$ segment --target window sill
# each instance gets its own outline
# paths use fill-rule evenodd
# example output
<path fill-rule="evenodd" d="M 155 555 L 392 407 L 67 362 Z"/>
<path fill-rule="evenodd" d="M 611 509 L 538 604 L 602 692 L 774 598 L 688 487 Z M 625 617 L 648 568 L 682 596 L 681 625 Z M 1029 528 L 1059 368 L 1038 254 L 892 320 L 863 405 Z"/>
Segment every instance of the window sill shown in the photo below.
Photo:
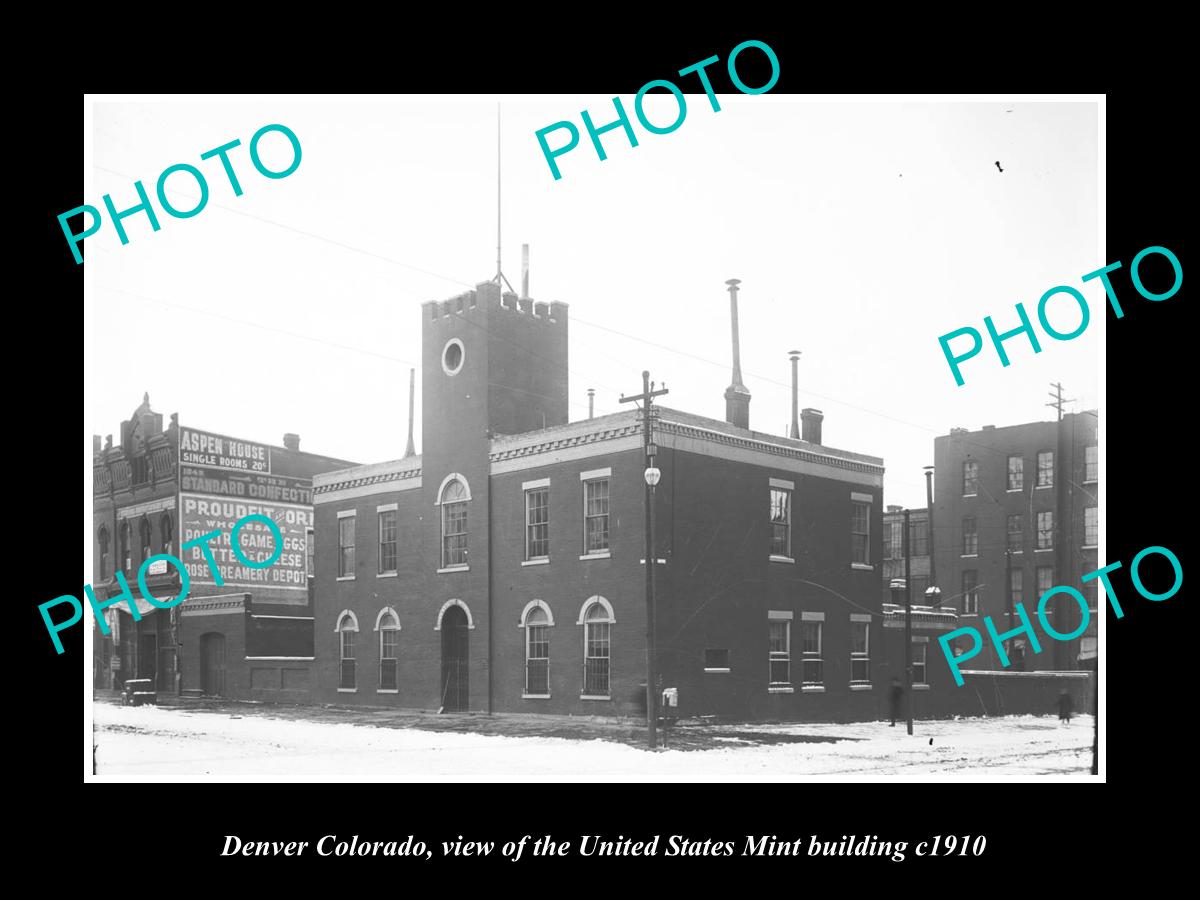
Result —
<path fill-rule="evenodd" d="M 1099 545 L 1094 544 L 1086 544 L 1081 547 L 1082 550 L 1097 550 Z"/>
<path fill-rule="evenodd" d="M 917 691 L 928 691 L 930 688 L 929 684 L 925 683 L 916 683 L 912 685 L 912 690 Z"/>
<path fill-rule="evenodd" d="M 978 558 L 978 553 L 971 553 L 969 554 L 960 554 L 961 558 Z"/>
<path fill-rule="evenodd" d="M 526 560 L 521 562 L 521 566 L 531 566 L 548 565 L 551 560 L 547 557 L 542 557 Z"/>
<path fill-rule="evenodd" d="M 1037 490 L 1050 489 L 1054 487 L 1052 483 L 1047 485 L 1037 485 L 1035 489 Z"/>
<path fill-rule="evenodd" d="M 1036 548 L 1035 553 L 1049 552 L 1053 552 L 1054 548 L 1052 547 L 1046 547 L 1044 548 Z"/>
<path fill-rule="evenodd" d="M 769 686 L 768 689 L 769 693 L 776 694 L 789 694 L 794 693 L 794 688 L 791 686 L 778 685 L 780 686 Z"/>
<path fill-rule="evenodd" d="M 592 695 L 580 694 L 580 700 L 603 701 L 611 701 L 611 695 Z"/>
<path fill-rule="evenodd" d="M 974 498 L 978 496 L 977 493 L 967 493 L 962 495 L 964 499 L 969 498 Z"/>
<path fill-rule="evenodd" d="M 351 581 L 355 580 L 355 575 L 349 575 L 345 576 L 338 576 L 335 580 L 341 582 L 344 581 Z"/>
<path fill-rule="evenodd" d="M 522 693 L 522 699 L 551 699 L 551 695 L 547 693 L 548 694 L 536 694 Z"/>
<path fill-rule="evenodd" d="M 1081 484 L 1086 485 L 1093 484 L 1098 484 L 1098 479 L 1092 479 L 1090 480 L 1086 480 Z"/>
<path fill-rule="evenodd" d="M 768 557 L 770 562 L 775 562 L 791 564 L 795 564 L 795 559 L 791 557 L 772 554 Z"/>
<path fill-rule="evenodd" d="M 377 578 L 393 578 L 398 577 L 398 571 L 388 571 L 390 572 L 377 573 Z"/>
<path fill-rule="evenodd" d="M 1007 488 L 1005 493 L 1023 493 L 1023 488 Z"/>
<path fill-rule="evenodd" d="M 457 572 L 465 572 L 470 570 L 469 565 L 456 565 L 458 566 L 453 566 L 438 568 L 436 571 L 437 574 L 441 574 Z"/>
<path fill-rule="evenodd" d="M 1024 550 L 1018 549 L 1012 549 L 1010 548 L 1008 552 L 1012 555 L 1022 554 Z"/>
<path fill-rule="evenodd" d="M 821 693 L 825 692 L 825 687 L 822 685 L 803 685 L 801 688 L 802 693 Z"/>
<path fill-rule="evenodd" d="M 339 693 L 357 693 L 357 688 L 338 688 L 337 691 Z"/>
<path fill-rule="evenodd" d="M 727 667 L 717 667 L 711 668 L 707 667 L 702 670 L 706 673 L 730 673 L 731 669 Z"/>
<path fill-rule="evenodd" d="M 579 560 L 588 560 L 607 559 L 611 558 L 611 552 L 607 550 L 580 555 Z"/>
<path fill-rule="evenodd" d="M 850 683 L 850 691 L 869 691 L 873 689 L 872 685 L 868 683 Z"/>
<path fill-rule="evenodd" d="M 854 570 L 863 571 L 874 571 L 875 567 L 873 565 L 864 563 L 853 562 L 850 567 Z"/>
<path fill-rule="evenodd" d="M 376 692 L 378 694 L 398 694 L 400 690 L 396 689 L 377 689 Z"/>

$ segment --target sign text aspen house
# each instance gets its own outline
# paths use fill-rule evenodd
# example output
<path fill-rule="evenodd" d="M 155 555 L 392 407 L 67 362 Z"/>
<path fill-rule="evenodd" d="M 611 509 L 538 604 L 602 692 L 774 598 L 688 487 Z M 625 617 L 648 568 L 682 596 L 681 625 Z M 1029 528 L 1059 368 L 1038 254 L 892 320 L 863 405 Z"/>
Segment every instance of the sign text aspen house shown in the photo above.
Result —
<path fill-rule="evenodd" d="M 209 185 L 200 169 L 187 163 L 177 163 L 166 168 L 157 178 L 156 191 L 159 204 L 169 216 L 181 219 L 190 218 L 202 212 L 209 200 Z M 282 179 L 293 173 L 299 166 L 302 154 L 299 140 L 292 130 L 282 124 L 271 124 L 262 127 L 250 138 L 249 155 L 254 168 L 263 176 L 270 179 Z M 85 204 L 57 216 L 58 221 L 77 263 L 82 264 L 83 258 L 78 246 L 82 240 L 97 233 L 104 221 L 99 208 Z M 122 220 L 143 211 L 153 231 L 158 232 L 162 226 L 141 180 L 135 180 L 133 187 L 139 202 L 121 211 L 117 210 L 111 195 L 105 194 L 102 200 L 122 245 L 130 243 Z M 267 168 L 259 154 L 259 142 L 272 131 L 282 134 L 290 144 L 293 158 L 290 164 L 278 171 Z M 185 173 L 195 180 L 200 197 L 191 209 L 176 208 L 167 197 L 166 184 L 169 177 L 176 173 Z M 235 139 L 200 154 L 201 162 L 218 157 L 235 197 L 244 193 L 229 154 L 241 145 L 241 140 Z M 92 218 L 92 224 L 77 234 L 72 232 L 66 220 L 81 213 Z"/>

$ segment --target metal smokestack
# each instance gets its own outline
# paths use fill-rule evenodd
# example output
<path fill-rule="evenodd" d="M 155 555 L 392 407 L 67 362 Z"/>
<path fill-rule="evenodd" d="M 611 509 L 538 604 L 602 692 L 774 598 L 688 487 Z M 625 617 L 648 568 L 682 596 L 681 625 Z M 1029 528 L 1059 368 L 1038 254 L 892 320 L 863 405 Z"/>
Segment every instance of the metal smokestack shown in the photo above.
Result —
<path fill-rule="evenodd" d="M 522 284 L 521 295 L 522 299 L 529 299 L 529 244 L 522 244 L 522 275 L 521 286 Z"/>
<path fill-rule="evenodd" d="M 588 400 L 588 418 L 591 419 L 594 417 L 594 403 L 595 389 L 590 388 L 587 390 Z"/>
<path fill-rule="evenodd" d="M 791 363 L 792 382 L 791 397 L 791 423 L 789 437 L 793 439 L 800 439 L 798 408 L 798 362 L 801 355 L 800 351 L 794 350 L 789 352 Z"/>
<path fill-rule="evenodd" d="M 751 396 L 742 380 L 737 300 L 739 279 L 730 279 L 726 281 L 730 298 L 731 324 L 733 360 L 732 382 L 725 392 L 726 406 L 726 422 L 748 429 L 749 404 Z"/>
<path fill-rule="evenodd" d="M 405 453 L 405 458 L 414 457 L 416 454 L 414 440 L 414 407 L 415 385 L 415 368 L 411 368 L 410 373 L 408 435 L 407 447 Z"/>

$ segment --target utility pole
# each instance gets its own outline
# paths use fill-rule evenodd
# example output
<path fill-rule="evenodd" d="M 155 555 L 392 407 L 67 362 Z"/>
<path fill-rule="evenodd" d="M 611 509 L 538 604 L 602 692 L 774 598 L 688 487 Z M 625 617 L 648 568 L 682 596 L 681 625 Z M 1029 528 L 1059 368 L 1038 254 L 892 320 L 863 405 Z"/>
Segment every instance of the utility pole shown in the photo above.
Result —
<path fill-rule="evenodd" d="M 1007 629 L 1011 631 L 1013 617 L 1015 613 L 1012 594 L 1012 551 L 1011 547 L 1006 547 L 1005 553 L 1006 563 L 1006 578 L 1007 606 Z M 1013 642 L 1010 638 L 1008 642 L 1010 649 Z M 1010 655 L 1010 664 L 1011 662 L 1011 652 Z"/>
<path fill-rule="evenodd" d="M 642 401 L 645 460 L 645 554 L 646 576 L 646 629 L 647 707 L 648 745 L 653 749 L 657 747 L 657 697 L 655 647 L 655 607 L 654 602 L 656 555 L 654 536 L 655 514 L 655 488 L 661 473 L 655 465 L 657 447 L 653 440 L 653 398 L 669 393 L 666 387 L 655 390 L 648 371 L 643 371 L 643 392 L 638 395 L 619 397 L 620 403 Z"/>
<path fill-rule="evenodd" d="M 926 481 L 927 507 L 927 535 L 929 562 L 929 586 L 937 586 L 935 562 L 934 527 L 933 482 L 934 466 L 924 466 Z"/>
<path fill-rule="evenodd" d="M 1063 406 L 1065 403 L 1074 402 L 1074 398 L 1065 398 L 1061 395 L 1063 389 L 1061 383 L 1052 383 L 1051 387 L 1055 388 L 1055 392 L 1051 392 L 1048 394 L 1052 399 L 1050 403 L 1044 404 L 1057 410 L 1057 421 L 1061 423 L 1063 416 Z"/>
<path fill-rule="evenodd" d="M 912 613 L 911 594 L 911 577 L 910 566 L 911 562 L 910 543 L 910 510 L 906 508 L 903 514 L 903 542 L 905 565 L 905 676 L 905 687 L 907 699 L 907 729 L 909 736 L 913 734 L 912 660 L 912 630 L 911 617 Z"/>

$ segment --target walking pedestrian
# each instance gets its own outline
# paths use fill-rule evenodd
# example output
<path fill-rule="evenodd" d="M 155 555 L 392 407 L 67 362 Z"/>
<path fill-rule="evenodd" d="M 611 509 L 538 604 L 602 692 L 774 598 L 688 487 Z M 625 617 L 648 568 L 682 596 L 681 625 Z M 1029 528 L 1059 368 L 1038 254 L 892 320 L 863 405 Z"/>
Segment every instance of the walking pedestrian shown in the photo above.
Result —
<path fill-rule="evenodd" d="M 894 727 L 899 716 L 902 697 L 903 697 L 904 689 L 898 678 L 894 677 L 891 680 L 891 686 L 889 692 L 889 696 L 890 716 L 891 720 L 890 725 Z"/>
<path fill-rule="evenodd" d="M 1060 693 L 1057 702 L 1060 722 L 1069 725 L 1070 720 L 1073 709 L 1073 701 L 1068 691 L 1064 688 Z"/>

